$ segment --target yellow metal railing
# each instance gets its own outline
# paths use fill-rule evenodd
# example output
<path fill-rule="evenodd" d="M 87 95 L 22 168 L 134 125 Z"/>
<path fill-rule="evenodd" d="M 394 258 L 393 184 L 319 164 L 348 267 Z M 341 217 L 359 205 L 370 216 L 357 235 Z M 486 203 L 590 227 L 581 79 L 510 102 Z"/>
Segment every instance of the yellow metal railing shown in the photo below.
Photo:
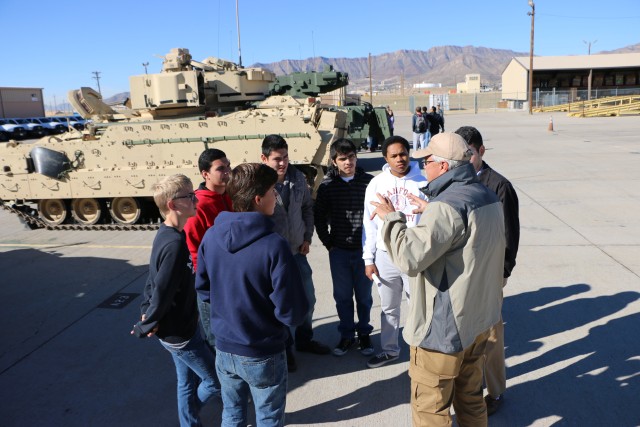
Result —
<path fill-rule="evenodd" d="M 623 114 L 640 114 L 640 95 L 624 95 L 610 97 L 600 98 L 587 101 L 580 101 L 552 106 L 535 108 L 533 111 L 538 112 L 568 112 L 568 116 L 577 117 L 617 116 Z"/>

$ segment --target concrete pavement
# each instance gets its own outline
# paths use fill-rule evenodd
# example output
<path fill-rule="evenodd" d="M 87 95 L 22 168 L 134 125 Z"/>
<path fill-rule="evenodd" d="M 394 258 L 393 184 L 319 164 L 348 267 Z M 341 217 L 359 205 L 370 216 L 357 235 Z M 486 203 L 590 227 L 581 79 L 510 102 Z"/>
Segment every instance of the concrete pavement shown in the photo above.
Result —
<path fill-rule="evenodd" d="M 501 411 L 489 419 L 492 426 L 608 425 L 640 426 L 640 292 L 640 226 L 636 218 L 640 212 L 639 117 L 578 119 L 554 113 L 554 132 L 548 131 L 549 114 L 502 113 L 446 114 L 446 127 L 450 132 L 463 125 L 474 125 L 482 132 L 488 149 L 484 160 L 512 181 L 520 197 L 521 240 L 516 269 L 505 290 L 504 316 L 506 327 L 508 391 Z M 138 308 L 154 232 L 101 232 L 29 230 L 7 213 L 0 210 L 0 320 L 2 324 L 0 362 L 0 426 L 89 426 L 177 425 L 174 370 L 170 357 L 155 340 L 131 339 L 129 329 L 138 316 Z M 405 345 L 399 362 L 376 369 L 367 369 L 366 358 L 353 350 L 343 357 L 298 354 L 298 372 L 290 375 L 286 422 L 290 425 L 381 426 L 410 426 L 408 357 Z M 315 239 L 310 256 L 318 300 L 314 317 L 315 337 L 333 347 L 339 339 L 326 251 Z M 204 409 L 206 425 L 219 425 L 221 405 L 215 401 Z M 380 152 L 361 154 L 359 164 L 369 170 L 380 170 Z M 396 115 L 396 133 L 410 138 L 410 116 Z M 374 345 L 379 345 L 379 298 L 374 290 Z"/>

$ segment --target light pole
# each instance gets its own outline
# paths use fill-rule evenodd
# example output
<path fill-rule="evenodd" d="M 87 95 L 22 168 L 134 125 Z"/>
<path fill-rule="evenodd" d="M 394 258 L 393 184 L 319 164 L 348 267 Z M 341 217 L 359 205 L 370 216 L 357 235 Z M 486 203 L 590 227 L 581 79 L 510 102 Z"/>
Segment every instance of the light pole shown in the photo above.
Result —
<path fill-rule="evenodd" d="M 592 78 L 592 68 L 590 68 L 588 79 L 588 100 L 592 99 L 591 98 Z M 590 57 L 591 45 L 596 43 L 597 41 L 598 40 L 590 41 L 583 40 L 584 43 L 587 44 L 588 48 L 588 54 Z"/>
<path fill-rule="evenodd" d="M 591 45 L 597 43 L 598 40 L 590 41 L 583 40 L 583 41 L 587 46 L 588 44 L 588 55 L 590 55 L 591 47 Z"/>
<path fill-rule="evenodd" d="M 97 71 L 95 71 L 91 73 L 94 74 L 93 80 L 94 79 L 95 79 L 97 83 L 98 89 L 99 94 L 101 95 L 100 81 L 100 76 L 101 72 Z"/>
<path fill-rule="evenodd" d="M 528 95 L 529 105 L 529 114 L 532 115 L 533 92 L 532 88 L 533 84 L 533 63 L 534 41 L 534 28 L 535 6 L 533 0 L 529 0 L 527 4 L 531 7 L 531 11 L 527 13 L 531 18 L 530 50 L 529 73 Z"/>

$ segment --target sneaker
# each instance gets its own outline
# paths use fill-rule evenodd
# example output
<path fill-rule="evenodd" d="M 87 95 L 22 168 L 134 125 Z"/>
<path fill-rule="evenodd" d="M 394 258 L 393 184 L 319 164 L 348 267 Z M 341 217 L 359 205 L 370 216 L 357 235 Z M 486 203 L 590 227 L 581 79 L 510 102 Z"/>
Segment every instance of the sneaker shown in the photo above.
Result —
<path fill-rule="evenodd" d="M 297 364 L 295 358 L 293 354 L 293 351 L 291 347 L 287 347 L 286 349 L 287 367 L 288 372 L 295 372 L 297 369 Z"/>
<path fill-rule="evenodd" d="M 399 358 L 399 355 L 391 355 L 385 352 L 382 352 L 372 358 L 366 363 L 369 368 L 375 368 L 380 367 Z"/>
<path fill-rule="evenodd" d="M 300 352 L 306 352 L 321 355 L 325 355 L 330 353 L 331 349 L 327 346 L 314 340 L 309 341 L 301 343 L 296 343 L 296 350 Z"/>
<path fill-rule="evenodd" d="M 503 396 L 502 394 L 495 398 L 494 398 L 489 395 L 485 396 L 484 400 L 485 400 L 486 405 L 487 409 L 487 415 L 490 416 L 497 412 L 504 400 Z"/>
<path fill-rule="evenodd" d="M 371 343 L 370 335 L 366 334 L 368 335 L 360 335 L 358 336 L 359 346 L 358 345 L 360 353 L 365 356 L 369 356 L 373 354 L 374 353 L 374 349 Z"/>
<path fill-rule="evenodd" d="M 336 356 L 341 356 L 345 355 L 352 346 L 355 345 L 356 341 L 354 338 L 342 338 L 338 344 L 333 350 L 333 354 Z"/>

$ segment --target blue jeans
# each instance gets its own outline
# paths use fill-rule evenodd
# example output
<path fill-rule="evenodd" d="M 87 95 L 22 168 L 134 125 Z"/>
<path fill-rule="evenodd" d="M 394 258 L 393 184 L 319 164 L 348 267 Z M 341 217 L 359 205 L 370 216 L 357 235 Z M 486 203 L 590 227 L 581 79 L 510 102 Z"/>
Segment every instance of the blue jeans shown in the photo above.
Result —
<path fill-rule="evenodd" d="M 204 333 L 205 341 L 207 345 L 214 354 L 215 357 L 215 337 L 211 329 L 211 324 L 210 320 L 211 316 L 210 307 L 210 303 L 202 301 L 198 295 L 197 300 L 197 305 L 199 313 L 199 317 L 201 326 Z"/>
<path fill-rule="evenodd" d="M 298 253 L 294 255 L 294 257 L 297 263 L 302 279 L 305 295 L 308 299 L 310 308 L 302 324 L 296 327 L 295 332 L 295 342 L 298 343 L 307 342 L 311 341 L 313 337 L 312 324 L 312 318 L 316 301 L 312 276 L 312 270 L 305 255 Z"/>
<path fill-rule="evenodd" d="M 256 418 L 256 424 L 261 427 L 274 426 L 284 426 L 287 385 L 287 369 L 285 352 L 263 357 L 247 357 L 224 352 L 218 350 L 216 360 L 216 369 L 221 382 L 223 406 L 222 421 L 221 426 L 226 427 L 247 425 L 247 410 L 249 393 L 251 393 L 255 408 Z"/>
<path fill-rule="evenodd" d="M 361 249 L 350 250 L 333 247 L 329 252 L 330 267 L 333 284 L 333 294 L 339 319 L 338 329 L 342 338 L 354 338 L 356 330 L 359 335 L 369 335 L 374 328 L 370 325 L 370 311 L 373 303 L 372 294 L 372 283 L 365 274 L 365 267 Z M 355 293 L 356 308 L 358 317 L 358 324 L 354 323 L 354 306 L 353 297 Z"/>
<path fill-rule="evenodd" d="M 216 377 L 214 357 L 202 338 L 201 333 L 198 329 L 186 346 L 180 349 L 172 348 L 170 344 L 160 341 L 163 346 L 170 352 L 176 368 L 177 378 L 177 396 L 180 426 L 201 426 L 199 415 L 200 408 L 212 397 L 220 394 L 220 387 Z"/>

